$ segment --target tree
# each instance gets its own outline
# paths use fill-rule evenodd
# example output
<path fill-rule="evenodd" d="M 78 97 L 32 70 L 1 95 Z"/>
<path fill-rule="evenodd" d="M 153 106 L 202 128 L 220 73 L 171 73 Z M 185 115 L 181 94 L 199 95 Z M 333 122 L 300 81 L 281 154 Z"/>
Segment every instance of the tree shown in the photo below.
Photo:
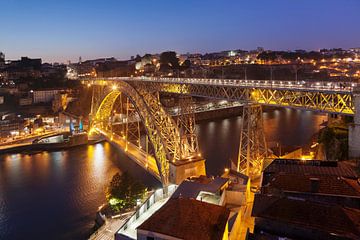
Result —
<path fill-rule="evenodd" d="M 161 53 L 160 58 L 160 64 L 162 65 L 166 65 L 170 66 L 173 70 L 179 68 L 179 60 L 176 55 L 176 52 L 172 51 L 169 51 Z"/>
<path fill-rule="evenodd" d="M 138 181 L 134 180 L 127 172 L 122 173 L 124 174 L 116 173 L 113 177 L 109 186 L 106 191 L 106 197 L 109 203 L 111 208 L 116 211 L 119 211 L 123 209 L 130 208 L 136 206 L 137 200 L 143 198 L 146 191 L 146 189 L 143 184 Z"/>

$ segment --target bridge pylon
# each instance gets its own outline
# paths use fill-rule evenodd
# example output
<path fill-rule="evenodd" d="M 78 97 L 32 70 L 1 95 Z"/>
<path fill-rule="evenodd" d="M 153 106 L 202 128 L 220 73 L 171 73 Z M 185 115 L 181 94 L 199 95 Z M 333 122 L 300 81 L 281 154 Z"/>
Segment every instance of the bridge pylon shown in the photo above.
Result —
<path fill-rule="evenodd" d="M 180 160 L 176 162 L 170 162 L 170 182 L 177 184 L 179 184 L 185 179 L 191 177 L 195 177 L 203 175 L 206 175 L 205 163 L 205 159 L 201 155 L 199 151 L 197 135 L 196 134 L 195 115 L 193 107 L 193 101 L 191 96 L 185 95 L 180 95 L 178 104 L 180 113 L 176 121 L 177 127 L 179 131 L 180 137 Z"/>
<path fill-rule="evenodd" d="M 243 106 L 242 120 L 238 158 L 237 167 L 237 171 L 245 174 L 252 178 L 254 178 L 260 175 L 262 168 L 264 159 L 268 156 L 267 144 L 266 143 L 264 131 L 263 124 L 262 108 L 260 104 L 254 104 L 250 103 Z"/>
<path fill-rule="evenodd" d="M 179 106 L 180 114 L 177 120 L 177 125 L 179 129 L 180 135 L 180 153 L 182 158 L 191 156 L 192 155 L 199 155 L 198 141 L 196 133 L 195 124 L 195 114 L 192 108 L 193 101 L 191 96 L 183 95 L 179 97 Z"/>

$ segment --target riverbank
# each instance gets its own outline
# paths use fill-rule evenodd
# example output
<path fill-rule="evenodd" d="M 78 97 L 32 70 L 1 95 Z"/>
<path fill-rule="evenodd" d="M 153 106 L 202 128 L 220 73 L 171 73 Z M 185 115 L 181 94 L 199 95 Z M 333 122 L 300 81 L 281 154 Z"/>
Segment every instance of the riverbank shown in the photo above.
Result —
<path fill-rule="evenodd" d="M 82 144 L 72 144 L 72 145 L 61 143 L 34 143 L 30 142 L 30 143 L 15 144 L 7 146 L 4 146 L 4 147 L 0 149 L 0 154 L 18 153 L 33 154 L 44 151 L 58 151 L 65 150 L 81 146 L 88 145 L 92 145 L 103 142 L 106 140 L 104 138 L 100 138 L 102 139 L 90 140 Z"/>

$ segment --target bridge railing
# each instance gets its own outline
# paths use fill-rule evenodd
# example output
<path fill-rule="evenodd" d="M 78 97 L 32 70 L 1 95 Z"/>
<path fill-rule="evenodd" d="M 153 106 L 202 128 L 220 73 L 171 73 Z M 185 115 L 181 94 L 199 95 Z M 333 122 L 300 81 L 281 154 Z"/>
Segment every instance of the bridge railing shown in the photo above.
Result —
<path fill-rule="evenodd" d="M 86 80 L 104 80 L 115 81 L 119 80 L 128 81 L 143 81 L 156 82 L 167 83 L 190 84 L 217 85 L 226 86 L 254 87 L 265 88 L 293 89 L 317 91 L 349 92 L 353 92 L 353 88 L 360 86 L 360 84 L 354 82 L 342 81 L 323 81 L 303 80 L 299 81 L 289 80 L 256 80 L 234 79 L 224 79 L 202 78 L 185 78 L 163 77 L 114 77 L 110 78 L 92 78 Z"/>

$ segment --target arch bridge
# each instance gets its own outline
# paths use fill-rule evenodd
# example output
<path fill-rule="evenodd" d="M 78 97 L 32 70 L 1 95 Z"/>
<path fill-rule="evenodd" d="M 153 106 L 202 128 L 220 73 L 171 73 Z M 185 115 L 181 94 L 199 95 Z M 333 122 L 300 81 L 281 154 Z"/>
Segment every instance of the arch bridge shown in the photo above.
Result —
<path fill-rule="evenodd" d="M 350 157 L 360 157 L 360 111 L 356 111 L 360 106 L 360 94 L 359 87 L 356 83 L 342 82 L 287 81 L 251 80 L 217 79 L 173 78 L 145 77 L 123 77 L 119 78 L 93 78 L 83 80 L 87 83 L 106 86 L 110 86 L 114 84 L 122 84 L 126 83 L 134 89 L 143 93 L 145 88 L 147 92 L 154 93 L 164 92 L 192 96 L 198 96 L 211 98 L 242 101 L 247 105 L 243 109 L 243 120 L 240 143 L 237 170 L 245 172 L 249 175 L 249 171 L 258 172 L 262 165 L 263 159 L 267 157 L 267 150 L 265 138 L 262 129 L 261 105 L 297 108 L 332 114 L 336 114 L 354 116 L 354 124 L 349 127 L 349 153 Z M 156 106 L 148 104 L 149 109 L 160 109 L 158 101 Z M 171 162 L 172 157 L 168 157 Z M 172 134 L 176 133 L 175 129 Z"/>

